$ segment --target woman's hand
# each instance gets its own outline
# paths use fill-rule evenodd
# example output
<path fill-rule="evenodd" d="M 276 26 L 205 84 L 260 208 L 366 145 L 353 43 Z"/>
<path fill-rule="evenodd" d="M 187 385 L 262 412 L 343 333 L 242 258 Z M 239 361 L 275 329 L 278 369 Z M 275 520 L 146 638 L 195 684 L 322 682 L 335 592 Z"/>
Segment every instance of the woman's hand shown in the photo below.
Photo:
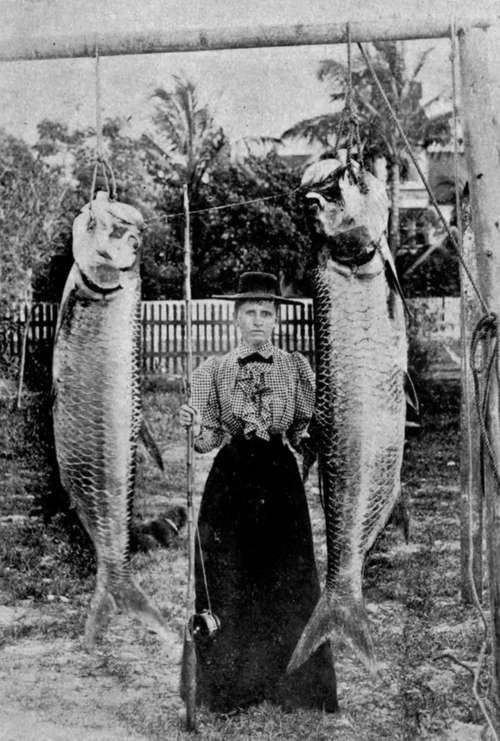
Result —
<path fill-rule="evenodd" d="M 193 433 L 195 437 L 199 435 L 201 427 L 200 420 L 200 415 L 198 409 L 188 404 L 183 404 L 179 410 L 179 417 L 180 423 L 183 427 L 188 428 L 193 427 Z"/>

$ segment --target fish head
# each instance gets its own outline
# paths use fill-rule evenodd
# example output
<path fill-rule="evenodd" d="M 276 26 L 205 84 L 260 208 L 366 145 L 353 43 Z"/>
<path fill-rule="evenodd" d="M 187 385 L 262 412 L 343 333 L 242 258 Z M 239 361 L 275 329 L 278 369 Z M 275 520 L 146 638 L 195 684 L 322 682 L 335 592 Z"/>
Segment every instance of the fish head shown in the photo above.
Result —
<path fill-rule="evenodd" d="M 86 284 L 95 286 L 96 290 L 109 291 L 121 286 L 124 280 L 137 278 L 139 273 L 141 234 L 143 223 L 142 215 L 133 206 L 109 200 L 107 193 L 98 192 L 92 204 L 87 204 L 75 220 L 73 227 L 73 255 Z"/>
<path fill-rule="evenodd" d="M 301 186 L 305 199 L 307 218 L 314 241 L 322 247 L 326 246 L 332 259 L 341 263 L 357 265 L 370 258 L 386 227 L 389 205 L 384 185 L 368 172 L 363 172 L 362 181 L 357 163 L 352 163 L 351 169 L 337 159 L 325 159 L 310 165 L 303 174 Z"/>

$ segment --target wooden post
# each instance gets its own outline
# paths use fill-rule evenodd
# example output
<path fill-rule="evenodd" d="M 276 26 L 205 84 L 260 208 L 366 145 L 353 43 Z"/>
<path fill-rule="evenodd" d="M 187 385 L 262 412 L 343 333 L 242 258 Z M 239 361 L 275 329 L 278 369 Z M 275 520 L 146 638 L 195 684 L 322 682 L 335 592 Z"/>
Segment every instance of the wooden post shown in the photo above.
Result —
<path fill-rule="evenodd" d="M 186 708 L 186 728 L 189 733 L 197 731 L 196 710 L 196 651 L 190 623 L 195 613 L 195 524 L 193 495 L 194 485 L 194 455 L 193 430 L 192 426 L 187 429 L 187 456 L 186 461 L 187 483 L 187 523 L 188 545 L 188 577 L 186 602 L 187 604 L 181 681 L 182 693 Z M 189 200 L 188 187 L 184 185 L 183 190 L 184 224 L 184 281 L 186 344 L 185 350 L 186 366 L 186 402 L 191 404 L 191 386 L 193 366 L 192 347 L 192 307 L 191 284 L 191 246 Z"/>
<path fill-rule="evenodd" d="M 491 72 L 488 57 L 488 31 L 468 28 L 459 34 L 459 40 L 465 144 L 468 168 L 472 221 L 476 247 L 479 284 L 483 297 L 490 310 L 500 317 L 500 201 L 499 133 L 498 124 L 490 100 Z M 500 493 L 487 455 L 484 455 L 486 516 L 485 523 L 491 614 L 492 661 L 493 677 L 493 696 L 498 710 L 500 681 Z M 498 367 L 491 377 L 487 425 L 496 464 L 500 466 L 500 420 L 498 374 Z M 495 720 L 498 731 L 500 727 L 498 712 Z"/>
<path fill-rule="evenodd" d="M 461 593 L 463 602 L 470 605 L 473 601 L 472 580 L 479 600 L 482 601 L 483 576 L 482 553 L 483 531 L 483 488 L 481 458 L 481 438 L 474 393 L 474 384 L 470 363 L 470 350 L 472 333 L 481 315 L 480 304 L 469 280 L 461 266 L 460 272 L 461 294 L 461 434 L 460 461 L 461 499 L 460 523 L 461 561 Z M 474 236 L 472 229 L 469 199 L 464 197 L 462 205 L 462 255 L 474 280 L 478 281 Z"/>

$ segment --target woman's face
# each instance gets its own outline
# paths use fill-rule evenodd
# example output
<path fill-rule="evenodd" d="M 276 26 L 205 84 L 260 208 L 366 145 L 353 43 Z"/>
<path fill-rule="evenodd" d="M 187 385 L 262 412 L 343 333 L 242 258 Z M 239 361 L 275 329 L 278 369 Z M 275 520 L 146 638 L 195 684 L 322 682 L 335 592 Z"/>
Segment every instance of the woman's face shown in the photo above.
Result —
<path fill-rule="evenodd" d="M 250 300 L 244 302 L 238 307 L 235 318 L 236 324 L 241 333 L 241 338 L 244 343 L 252 348 L 256 348 L 270 340 L 276 320 L 276 307 L 273 301 Z"/>

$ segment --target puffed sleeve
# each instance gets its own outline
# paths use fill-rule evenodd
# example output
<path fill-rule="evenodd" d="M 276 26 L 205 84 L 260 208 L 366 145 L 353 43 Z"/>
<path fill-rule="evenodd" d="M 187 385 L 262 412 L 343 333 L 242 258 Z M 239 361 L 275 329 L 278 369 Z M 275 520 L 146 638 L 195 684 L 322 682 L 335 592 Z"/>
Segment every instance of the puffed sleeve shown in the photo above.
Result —
<path fill-rule="evenodd" d="M 291 354 L 296 381 L 295 407 L 293 421 L 288 431 L 288 437 L 293 447 L 300 451 L 300 444 L 302 439 L 305 435 L 314 410 L 315 398 L 315 381 L 314 374 L 310 365 L 306 358 L 297 351 Z"/>
<path fill-rule="evenodd" d="M 224 432 L 220 417 L 220 408 L 216 383 L 216 373 L 220 359 L 214 356 L 201 363 L 193 373 L 191 393 L 191 403 L 200 412 L 201 426 L 200 433 L 194 439 L 195 450 L 201 453 L 207 452 L 221 445 L 224 438 Z"/>

